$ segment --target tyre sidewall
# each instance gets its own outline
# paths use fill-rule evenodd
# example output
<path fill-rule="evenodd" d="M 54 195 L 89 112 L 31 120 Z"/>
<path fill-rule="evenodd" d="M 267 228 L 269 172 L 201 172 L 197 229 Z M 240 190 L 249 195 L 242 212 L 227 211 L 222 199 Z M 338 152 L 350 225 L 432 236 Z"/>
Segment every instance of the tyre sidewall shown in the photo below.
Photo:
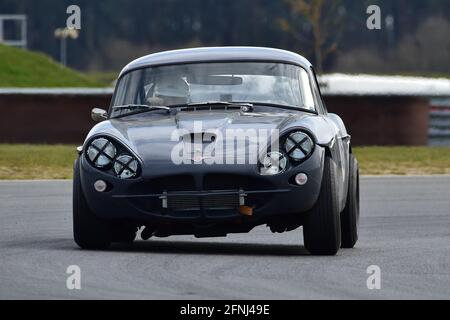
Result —
<path fill-rule="evenodd" d="M 73 189 L 73 234 L 75 242 L 82 248 L 89 249 L 101 249 L 106 248 L 110 245 L 111 239 L 111 232 L 109 224 L 95 216 L 95 215 L 90 209 L 85 198 L 81 184 L 79 159 L 76 159 L 74 166 Z"/>
<path fill-rule="evenodd" d="M 316 204 L 313 209 L 309 214 L 308 218 L 304 226 L 304 241 L 306 249 L 311 253 L 315 255 L 335 255 L 339 250 L 341 243 L 341 232 L 340 219 L 336 173 L 337 167 L 335 162 L 330 158 L 326 156 L 324 163 L 324 171 L 320 193 Z"/>
<path fill-rule="evenodd" d="M 359 195 L 359 168 L 358 163 L 355 157 L 351 153 L 350 157 L 349 176 L 349 187 L 347 196 L 346 205 L 341 215 L 342 243 L 342 248 L 353 248 L 356 243 L 358 239 L 358 230 L 360 206 Z"/>

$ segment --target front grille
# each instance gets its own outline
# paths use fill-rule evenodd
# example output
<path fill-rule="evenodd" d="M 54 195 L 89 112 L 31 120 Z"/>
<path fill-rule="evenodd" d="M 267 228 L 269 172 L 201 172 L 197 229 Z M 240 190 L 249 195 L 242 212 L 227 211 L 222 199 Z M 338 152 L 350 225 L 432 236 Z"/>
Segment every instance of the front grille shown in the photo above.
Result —
<path fill-rule="evenodd" d="M 207 216 L 209 211 L 213 211 L 214 216 L 222 213 L 221 212 L 231 211 L 238 212 L 240 202 L 239 191 L 266 190 L 273 190 L 274 186 L 268 180 L 258 177 L 234 174 L 212 173 L 208 173 L 201 179 L 196 180 L 200 183 L 196 184 L 195 176 L 191 174 L 167 176 L 150 179 L 140 184 L 130 193 L 139 194 L 149 194 L 166 195 L 146 198 L 140 198 L 132 199 L 132 203 L 143 210 L 164 215 L 171 215 L 180 212 L 187 215 L 197 215 L 203 211 Z M 270 201 L 273 195 L 264 193 L 262 194 L 254 194 L 250 193 L 245 196 L 244 202 L 247 207 L 260 208 Z M 230 191 L 235 194 L 218 194 L 222 191 Z"/>
<path fill-rule="evenodd" d="M 170 196 L 168 199 L 167 203 L 168 209 L 169 209 L 177 211 L 191 211 L 200 210 L 200 200 L 198 197 L 190 196 Z"/>
<path fill-rule="evenodd" d="M 203 202 L 203 208 L 206 210 L 223 210 L 234 209 L 239 206 L 239 197 L 236 193 L 231 195 L 209 195 L 204 197 L 194 196 L 169 196 L 167 203 L 169 210 L 180 211 L 190 211 L 201 210 L 202 204 Z"/>
<path fill-rule="evenodd" d="M 272 190 L 276 188 L 266 179 L 258 177 L 232 174 L 209 174 L 205 176 L 204 183 L 204 188 L 207 190 L 242 190 L 246 191 L 251 190 Z M 260 208 L 272 198 L 272 194 L 249 194 L 245 199 L 245 205 L 256 208 Z"/>
<path fill-rule="evenodd" d="M 207 209 L 231 209 L 239 207 L 239 197 L 236 193 L 232 195 L 216 195 L 205 197 L 203 200 L 203 204 L 206 210 Z"/>

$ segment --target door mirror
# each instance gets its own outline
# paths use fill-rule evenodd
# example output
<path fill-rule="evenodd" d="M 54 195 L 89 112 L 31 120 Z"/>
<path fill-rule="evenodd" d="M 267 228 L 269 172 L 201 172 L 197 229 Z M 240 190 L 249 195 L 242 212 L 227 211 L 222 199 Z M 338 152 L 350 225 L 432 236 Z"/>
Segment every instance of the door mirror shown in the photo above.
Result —
<path fill-rule="evenodd" d="M 91 117 L 95 122 L 99 122 L 103 121 L 107 119 L 107 111 L 104 110 L 99 108 L 93 108 L 91 112 Z"/>

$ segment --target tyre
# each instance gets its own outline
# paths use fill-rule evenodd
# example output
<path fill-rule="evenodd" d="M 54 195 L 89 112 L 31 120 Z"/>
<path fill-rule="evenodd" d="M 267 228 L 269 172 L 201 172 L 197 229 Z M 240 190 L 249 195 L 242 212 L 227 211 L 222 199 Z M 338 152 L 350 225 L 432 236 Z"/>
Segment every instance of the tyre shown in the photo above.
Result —
<path fill-rule="evenodd" d="M 78 246 L 84 249 L 105 249 L 109 247 L 111 242 L 111 229 L 109 224 L 95 216 L 88 206 L 82 189 L 80 178 L 80 169 L 79 158 L 75 163 L 74 168 L 73 191 L 73 229 L 74 239 Z"/>
<path fill-rule="evenodd" d="M 347 198 L 346 202 L 346 206 L 341 215 L 341 224 L 342 244 L 342 248 L 353 248 L 358 240 L 358 236 L 359 208 L 360 204 L 359 193 L 359 170 L 358 163 L 355 157 L 351 153 L 350 157 L 349 176 L 349 184 Z"/>
<path fill-rule="evenodd" d="M 126 225 L 124 226 L 114 226 L 112 229 L 112 242 L 124 243 L 129 244 L 133 243 L 136 237 L 137 227 Z"/>
<path fill-rule="evenodd" d="M 317 201 L 314 207 L 308 216 L 303 228 L 305 248 L 313 255 L 336 255 L 341 245 L 341 236 L 340 215 L 338 201 L 338 195 L 336 185 L 336 163 L 330 158 L 326 156 L 324 163 L 324 169 L 320 193 Z"/>

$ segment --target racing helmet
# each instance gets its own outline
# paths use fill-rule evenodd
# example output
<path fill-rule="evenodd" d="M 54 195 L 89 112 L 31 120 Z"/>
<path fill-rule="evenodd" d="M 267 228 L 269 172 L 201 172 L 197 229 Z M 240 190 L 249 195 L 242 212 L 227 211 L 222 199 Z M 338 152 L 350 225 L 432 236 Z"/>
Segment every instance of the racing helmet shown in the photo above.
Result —
<path fill-rule="evenodd" d="M 156 81 L 154 92 L 154 97 L 158 98 L 162 100 L 164 105 L 183 104 L 188 102 L 189 94 L 189 86 L 185 80 L 181 78 L 177 77 L 162 77 Z"/>

